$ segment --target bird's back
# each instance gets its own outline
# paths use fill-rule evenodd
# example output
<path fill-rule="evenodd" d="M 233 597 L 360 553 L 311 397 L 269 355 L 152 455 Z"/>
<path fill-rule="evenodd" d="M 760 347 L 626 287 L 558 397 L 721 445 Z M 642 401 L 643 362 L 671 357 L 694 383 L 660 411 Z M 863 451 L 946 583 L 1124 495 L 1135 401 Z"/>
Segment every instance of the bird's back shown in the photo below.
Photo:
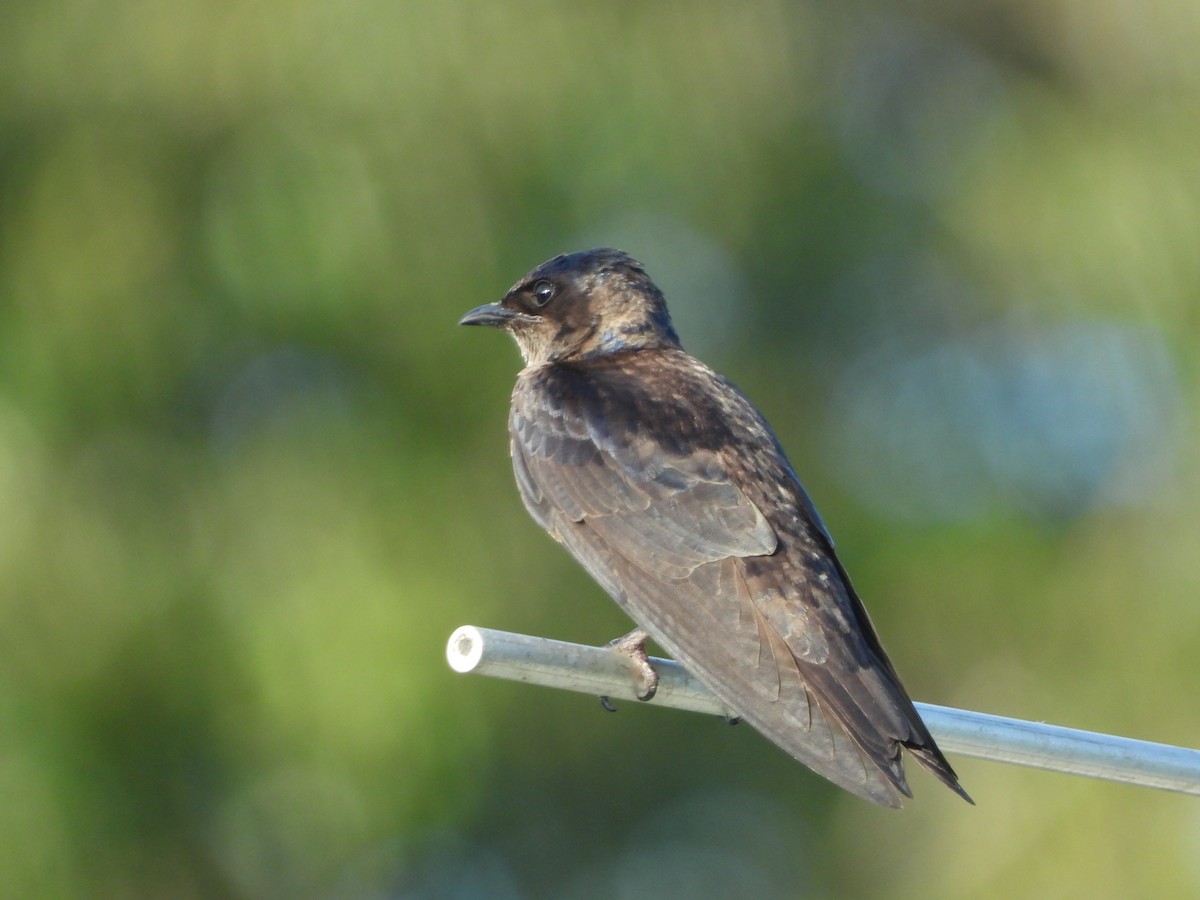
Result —
<path fill-rule="evenodd" d="M 910 795 L 901 763 L 901 745 L 955 791 L 967 798 L 902 687 L 811 503 L 766 422 L 731 384 L 679 349 L 647 349 L 526 369 L 517 381 L 510 420 L 514 466 L 523 499 L 535 519 L 562 543 L 635 621 L 735 713 L 808 766 L 848 790 L 884 805 L 900 806 L 900 794 Z"/>

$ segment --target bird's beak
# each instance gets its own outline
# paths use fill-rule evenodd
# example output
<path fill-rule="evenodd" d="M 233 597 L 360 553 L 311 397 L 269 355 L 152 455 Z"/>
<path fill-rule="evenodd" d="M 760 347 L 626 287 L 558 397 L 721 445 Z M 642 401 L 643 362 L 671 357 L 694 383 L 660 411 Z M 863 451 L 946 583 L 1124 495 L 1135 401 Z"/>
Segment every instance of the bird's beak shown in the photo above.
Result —
<path fill-rule="evenodd" d="M 520 313 L 502 306 L 498 302 L 486 304 L 475 308 L 464 315 L 459 321 L 459 325 L 484 325 L 494 327 L 504 327 L 513 319 L 519 317 Z"/>

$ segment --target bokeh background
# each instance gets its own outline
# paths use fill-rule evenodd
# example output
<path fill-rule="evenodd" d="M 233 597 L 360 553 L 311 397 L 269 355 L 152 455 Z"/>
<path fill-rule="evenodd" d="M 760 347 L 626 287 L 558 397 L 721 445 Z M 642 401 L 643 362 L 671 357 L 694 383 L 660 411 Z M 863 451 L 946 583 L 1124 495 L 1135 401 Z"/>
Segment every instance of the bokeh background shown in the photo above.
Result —
<path fill-rule="evenodd" d="M 667 291 L 684 344 L 740 384 L 771 419 L 816 500 L 912 694 L 922 700 L 1197 747 L 1200 613 L 1200 7 L 1186 2 L 655 3 L 44 0 L 0 7 L 0 894 L 7 897 L 460 898 L 1194 896 L 1200 893 L 1200 805 L 1191 798 L 957 758 L 973 809 L 912 767 L 917 798 L 902 814 L 876 809 L 827 785 L 748 730 L 686 713 L 627 706 L 608 716 L 588 697 L 452 675 L 442 657 L 448 634 L 464 622 L 599 644 L 628 628 L 619 611 L 524 514 L 508 467 L 505 416 L 519 357 L 503 336 L 455 328 L 456 319 L 552 254 L 606 243 L 632 251 Z"/>

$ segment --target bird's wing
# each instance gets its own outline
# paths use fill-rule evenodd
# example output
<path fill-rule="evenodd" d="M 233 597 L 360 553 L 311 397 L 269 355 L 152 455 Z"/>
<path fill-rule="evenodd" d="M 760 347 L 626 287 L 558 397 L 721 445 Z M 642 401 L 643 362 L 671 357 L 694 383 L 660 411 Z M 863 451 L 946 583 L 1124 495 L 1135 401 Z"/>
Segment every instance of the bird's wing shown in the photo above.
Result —
<path fill-rule="evenodd" d="M 759 507 L 740 489 L 717 451 L 654 438 L 644 423 L 623 421 L 619 430 L 587 396 L 518 385 L 510 419 L 514 468 L 524 502 L 536 521 L 559 539 L 630 616 L 733 711 L 809 767 L 848 790 L 883 805 L 900 806 L 900 793 L 909 794 L 900 760 L 900 743 L 911 737 L 908 711 L 917 716 L 887 663 L 874 656 L 869 622 L 844 581 L 819 522 L 798 512 L 812 546 L 797 548 L 793 534 L 786 549 Z"/>

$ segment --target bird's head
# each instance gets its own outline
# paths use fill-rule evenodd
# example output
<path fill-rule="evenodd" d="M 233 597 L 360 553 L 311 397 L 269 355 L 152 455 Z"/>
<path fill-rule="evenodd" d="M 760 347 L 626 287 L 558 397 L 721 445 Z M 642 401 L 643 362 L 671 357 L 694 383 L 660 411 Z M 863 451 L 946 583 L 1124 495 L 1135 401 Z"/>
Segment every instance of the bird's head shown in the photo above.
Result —
<path fill-rule="evenodd" d="M 558 256 L 540 265 L 516 283 L 500 301 L 474 308 L 459 321 L 464 325 L 487 325 L 507 330 L 516 339 L 527 367 L 553 362 L 589 359 L 624 350 L 680 347 L 679 342 L 670 320 L 663 295 L 638 262 L 622 251 L 602 248 Z"/>

